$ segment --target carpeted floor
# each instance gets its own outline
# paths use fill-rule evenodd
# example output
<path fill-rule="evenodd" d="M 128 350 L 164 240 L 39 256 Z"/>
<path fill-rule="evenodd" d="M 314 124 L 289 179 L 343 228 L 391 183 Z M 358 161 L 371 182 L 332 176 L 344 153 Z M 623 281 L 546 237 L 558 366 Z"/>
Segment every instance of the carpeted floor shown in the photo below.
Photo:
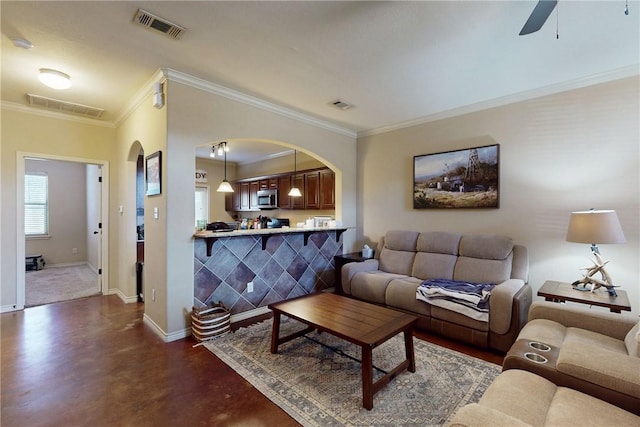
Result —
<path fill-rule="evenodd" d="M 437 426 L 444 424 L 459 407 L 478 400 L 488 386 L 501 371 L 501 367 L 415 338 L 416 373 L 403 372 L 374 396 L 374 407 L 370 412 L 362 407 L 360 348 L 328 334 L 313 333 L 280 346 L 277 355 L 269 353 L 272 321 L 268 320 L 206 342 L 205 346 L 300 423 L 305 426 Z M 374 365 L 382 369 L 394 368 L 404 357 L 404 345 L 401 336 L 397 336 L 374 350 L 373 359 Z M 287 319 L 281 324 L 282 331 L 301 329 L 301 324 Z"/>
<path fill-rule="evenodd" d="M 87 265 L 79 265 L 75 266 L 70 266 L 52 267 L 37 271 L 27 271 L 25 275 L 25 306 L 28 307 L 63 301 L 100 294 L 101 290 L 99 286 L 98 275 Z"/>

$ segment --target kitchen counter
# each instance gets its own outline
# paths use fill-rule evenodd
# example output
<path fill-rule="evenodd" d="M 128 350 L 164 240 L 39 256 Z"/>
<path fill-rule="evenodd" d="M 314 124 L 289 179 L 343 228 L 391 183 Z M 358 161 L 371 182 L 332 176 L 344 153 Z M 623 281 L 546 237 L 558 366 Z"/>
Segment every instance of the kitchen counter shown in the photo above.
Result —
<path fill-rule="evenodd" d="M 309 236 L 315 233 L 335 231 L 335 237 L 336 241 L 340 239 L 341 234 L 350 227 L 338 226 L 340 227 L 321 227 L 299 228 L 293 227 L 257 229 L 247 229 L 228 231 L 199 231 L 194 234 L 194 238 L 199 239 L 206 239 L 207 256 L 211 256 L 211 249 L 216 239 L 252 236 L 261 236 L 262 240 L 262 249 L 265 250 L 268 239 L 272 236 L 277 235 L 304 234 L 304 245 L 307 244 Z"/>

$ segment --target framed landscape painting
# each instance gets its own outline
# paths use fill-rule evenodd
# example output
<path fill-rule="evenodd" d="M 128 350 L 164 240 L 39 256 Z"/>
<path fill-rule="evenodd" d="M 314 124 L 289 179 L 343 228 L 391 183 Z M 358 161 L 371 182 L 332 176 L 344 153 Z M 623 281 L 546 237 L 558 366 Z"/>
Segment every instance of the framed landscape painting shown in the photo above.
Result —
<path fill-rule="evenodd" d="M 452 151 L 414 156 L 414 176 L 413 205 L 414 209 L 439 208 L 499 208 L 499 144 Z"/>
<path fill-rule="evenodd" d="M 146 196 L 153 196 L 161 194 L 161 166 L 162 158 L 161 153 L 162 152 L 158 151 L 146 157 Z"/>

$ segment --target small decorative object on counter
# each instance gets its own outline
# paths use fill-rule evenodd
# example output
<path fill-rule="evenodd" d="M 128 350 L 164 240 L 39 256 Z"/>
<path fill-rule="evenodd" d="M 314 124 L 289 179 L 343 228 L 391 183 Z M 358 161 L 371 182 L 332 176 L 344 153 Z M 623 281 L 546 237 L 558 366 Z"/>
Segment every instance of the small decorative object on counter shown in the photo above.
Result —
<path fill-rule="evenodd" d="M 362 257 L 365 258 L 372 258 L 373 254 L 373 250 L 367 245 L 365 244 L 362 250 Z"/>
<path fill-rule="evenodd" d="M 191 315 L 192 323 L 192 331 L 193 337 L 197 340 L 199 344 L 205 341 L 210 340 L 216 337 L 227 333 L 230 329 L 230 311 L 221 302 L 200 308 L 193 307 Z"/>

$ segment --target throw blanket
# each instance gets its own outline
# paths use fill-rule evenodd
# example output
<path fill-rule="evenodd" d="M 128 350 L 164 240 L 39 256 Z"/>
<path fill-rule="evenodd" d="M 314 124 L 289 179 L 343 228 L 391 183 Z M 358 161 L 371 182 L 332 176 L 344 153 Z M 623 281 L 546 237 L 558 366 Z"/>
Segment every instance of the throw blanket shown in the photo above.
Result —
<path fill-rule="evenodd" d="M 476 320 L 488 322 L 489 310 L 489 301 L 491 290 L 497 285 L 491 284 L 463 282 L 444 279 L 435 279 L 431 280 L 426 280 L 417 288 L 416 295 L 416 299 L 444 308 L 454 311 Z"/>

